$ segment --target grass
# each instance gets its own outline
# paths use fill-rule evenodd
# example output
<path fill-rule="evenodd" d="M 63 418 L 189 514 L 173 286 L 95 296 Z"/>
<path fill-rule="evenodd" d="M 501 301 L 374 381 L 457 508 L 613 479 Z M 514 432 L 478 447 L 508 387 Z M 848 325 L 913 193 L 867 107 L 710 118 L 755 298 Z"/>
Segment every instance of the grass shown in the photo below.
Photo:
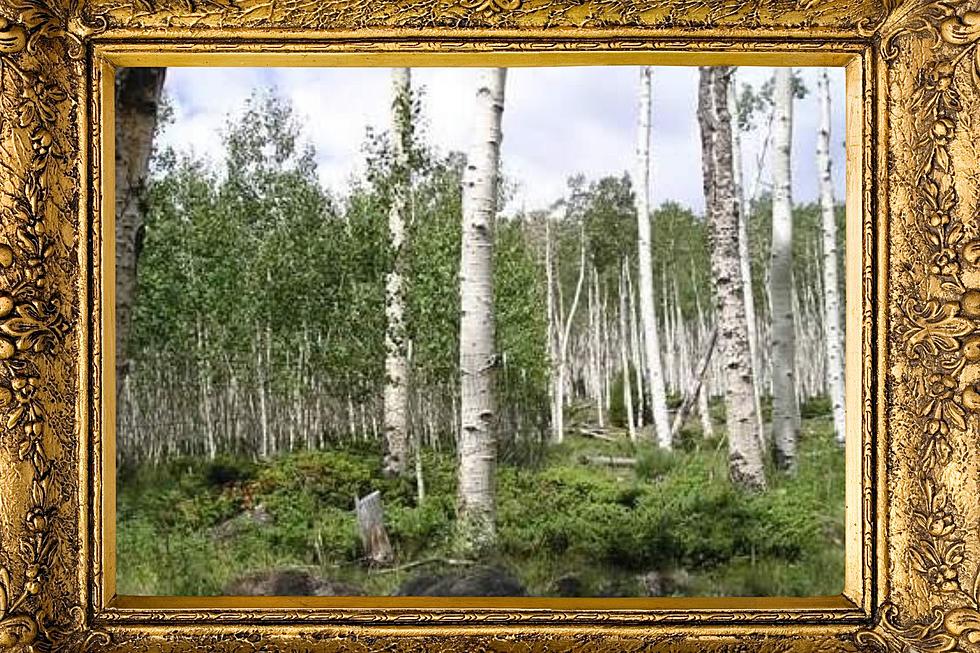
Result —
<path fill-rule="evenodd" d="M 584 596 L 645 596 L 644 579 L 655 573 L 665 593 L 690 596 L 823 595 L 840 593 L 844 576 L 844 460 L 826 416 L 804 420 L 798 471 L 794 478 L 769 471 L 770 490 L 759 494 L 743 494 L 728 483 L 724 444 L 689 435 L 676 452 L 663 453 L 653 447 L 575 437 L 549 449 L 543 460 L 533 468 L 501 464 L 498 476 L 498 548 L 490 562 L 512 570 L 533 595 L 555 595 L 560 585 Z M 379 489 L 384 499 L 387 525 L 399 564 L 436 556 L 451 556 L 455 482 L 452 455 L 425 452 L 424 467 L 429 496 L 418 506 L 412 481 L 378 478 L 379 450 L 363 446 L 293 453 L 265 462 L 225 459 L 210 462 L 186 460 L 125 471 L 118 485 L 117 583 L 121 594 L 219 595 L 228 582 L 247 573 L 279 567 L 305 567 L 324 577 L 353 584 L 369 594 L 390 594 L 415 573 L 438 571 L 428 567 L 382 574 L 364 567 L 352 511 L 354 497 Z M 586 455 L 636 456 L 636 468 L 593 467 L 581 463 Z M 246 512 L 261 505 L 272 523 L 249 518 Z"/>

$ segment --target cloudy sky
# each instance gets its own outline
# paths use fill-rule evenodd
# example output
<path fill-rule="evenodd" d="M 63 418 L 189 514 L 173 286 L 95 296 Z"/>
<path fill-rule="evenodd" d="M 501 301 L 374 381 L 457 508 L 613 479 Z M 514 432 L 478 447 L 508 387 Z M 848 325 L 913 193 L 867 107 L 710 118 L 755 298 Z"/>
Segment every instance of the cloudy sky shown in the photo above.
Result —
<path fill-rule="evenodd" d="M 517 196 L 505 211 L 543 208 L 564 194 L 567 177 L 580 172 L 591 178 L 630 171 L 634 155 L 639 71 L 635 66 L 515 68 L 508 72 L 502 158 L 506 176 L 518 183 Z M 290 99 L 304 126 L 305 138 L 316 147 L 320 179 L 332 191 L 343 196 L 348 180 L 363 169 L 361 146 L 368 126 L 387 129 L 390 100 L 390 73 L 383 68 L 170 68 L 164 89 L 174 109 L 174 121 L 162 136 L 162 143 L 218 161 L 221 154 L 221 133 L 227 118 L 240 112 L 246 99 L 256 90 L 269 88 Z M 700 211 L 703 207 L 699 135 L 696 117 L 697 69 L 692 67 L 657 67 L 654 74 L 652 156 L 654 205 L 673 199 Z M 414 68 L 412 84 L 423 89 L 423 117 L 429 139 L 442 151 L 467 150 L 470 138 L 477 71 L 465 68 Z M 805 202 L 817 199 L 815 152 L 818 106 L 815 92 L 818 69 L 801 69 L 801 74 L 811 94 L 796 103 L 794 134 L 794 191 L 797 201 Z M 832 150 L 837 197 L 844 197 L 844 69 L 830 69 L 834 115 Z M 766 185 L 769 174 L 758 166 L 764 127 L 743 137 L 748 190 L 754 189 L 757 177 Z M 773 72 L 768 68 L 739 68 L 737 85 L 748 83 L 758 88 Z"/>

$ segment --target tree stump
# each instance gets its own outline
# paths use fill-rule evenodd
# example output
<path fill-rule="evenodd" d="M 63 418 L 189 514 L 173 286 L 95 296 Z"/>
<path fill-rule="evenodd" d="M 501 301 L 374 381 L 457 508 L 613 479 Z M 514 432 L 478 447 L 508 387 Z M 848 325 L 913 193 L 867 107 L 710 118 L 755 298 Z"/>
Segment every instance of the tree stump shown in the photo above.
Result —
<path fill-rule="evenodd" d="M 375 491 L 363 498 L 355 498 L 355 509 L 361 541 L 367 558 L 374 565 L 386 565 L 391 563 L 394 557 L 393 552 L 384 523 L 383 506 L 380 491 Z"/>

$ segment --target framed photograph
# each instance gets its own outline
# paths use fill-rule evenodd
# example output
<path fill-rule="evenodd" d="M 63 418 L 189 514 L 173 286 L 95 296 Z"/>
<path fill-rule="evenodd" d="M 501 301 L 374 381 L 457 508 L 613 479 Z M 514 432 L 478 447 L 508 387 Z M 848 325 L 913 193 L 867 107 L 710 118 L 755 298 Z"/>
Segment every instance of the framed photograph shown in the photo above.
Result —
<path fill-rule="evenodd" d="M 980 175 L 980 6 L 971 0 L 331 0 L 0 0 L 0 651 L 804 651 L 959 652 L 980 647 Z"/>

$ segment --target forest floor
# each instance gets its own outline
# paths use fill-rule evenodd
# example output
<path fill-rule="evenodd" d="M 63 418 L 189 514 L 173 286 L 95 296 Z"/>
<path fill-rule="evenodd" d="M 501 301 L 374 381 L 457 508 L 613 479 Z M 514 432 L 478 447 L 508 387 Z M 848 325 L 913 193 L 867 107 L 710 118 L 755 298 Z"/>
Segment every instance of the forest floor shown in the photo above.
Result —
<path fill-rule="evenodd" d="M 498 479 L 498 549 L 490 564 L 509 570 L 531 595 L 628 596 L 664 595 L 699 596 L 831 595 L 841 593 L 844 576 L 844 455 L 834 441 L 831 420 L 822 416 L 803 420 L 798 472 L 794 478 L 770 471 L 769 491 L 753 495 L 734 490 L 727 478 L 724 442 L 688 436 L 674 452 L 664 453 L 654 447 L 571 435 L 563 445 L 549 446 L 534 465 L 500 464 Z M 423 461 L 427 497 L 419 505 L 413 480 L 378 479 L 379 445 L 374 444 L 288 454 L 266 462 L 226 459 L 211 462 L 187 459 L 122 472 L 118 485 L 117 582 L 120 594 L 211 595 L 226 593 L 229 584 L 253 572 L 286 568 L 301 569 L 372 596 L 393 594 L 418 575 L 445 573 L 438 561 L 405 569 L 371 569 L 364 565 L 352 509 L 354 497 L 380 489 L 397 567 L 434 558 L 451 558 L 455 482 L 453 454 L 426 451 Z M 638 464 L 628 468 L 585 464 L 588 456 L 634 457 Z"/>

